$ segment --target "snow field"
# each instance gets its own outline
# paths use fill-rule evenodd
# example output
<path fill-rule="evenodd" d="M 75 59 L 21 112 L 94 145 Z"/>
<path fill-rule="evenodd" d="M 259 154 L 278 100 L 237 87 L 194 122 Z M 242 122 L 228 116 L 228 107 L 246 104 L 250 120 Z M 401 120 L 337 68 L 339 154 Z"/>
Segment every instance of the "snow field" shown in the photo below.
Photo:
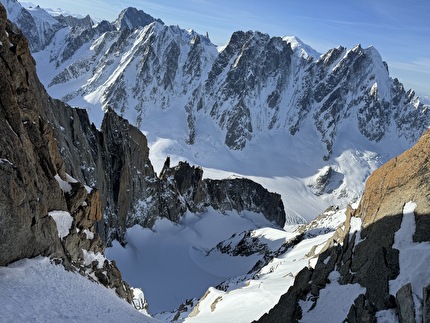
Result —
<path fill-rule="evenodd" d="M 215 253 L 211 258 L 204 258 L 205 254 L 218 243 L 229 238 L 235 233 L 274 225 L 260 215 L 247 212 L 239 214 L 232 212 L 224 215 L 210 208 L 207 213 L 198 215 L 187 213 L 179 224 L 175 224 L 166 219 L 157 220 L 152 230 L 137 225 L 127 230 L 126 237 L 127 245 L 123 249 L 118 242 L 114 241 L 112 247 L 106 249 L 106 256 L 110 259 L 114 259 L 122 273 L 125 280 L 133 286 L 142 288 L 149 303 L 149 312 L 153 314 L 161 312 L 174 310 L 187 299 L 201 297 L 209 286 L 215 286 L 227 279 L 241 274 L 251 269 L 255 262 L 248 260 L 245 264 L 234 257 Z"/>
<path fill-rule="evenodd" d="M 208 290 L 208 295 L 198 303 L 198 310 L 196 315 L 188 317 L 184 322 L 250 322 L 259 318 L 265 313 L 269 311 L 279 300 L 282 294 L 286 293 L 289 287 L 294 283 L 294 279 L 299 271 L 310 264 L 311 259 L 306 255 L 314 245 L 323 244 L 334 233 L 331 233 L 313 238 L 304 240 L 288 251 L 279 257 L 274 259 L 267 265 L 253 278 L 249 277 L 243 281 L 232 282 L 226 292 L 210 288 Z M 291 233 L 285 232 L 285 240 L 292 237 Z"/>
<path fill-rule="evenodd" d="M 321 289 L 316 306 L 310 311 L 311 306 L 314 304 L 311 300 L 305 301 L 299 301 L 303 311 L 303 315 L 300 321 L 304 323 L 309 322 L 343 322 L 347 315 L 351 306 L 359 295 L 365 293 L 366 289 L 359 284 L 353 284 L 341 285 L 337 282 L 341 275 L 337 271 L 333 271 L 329 276 L 330 283 L 323 289 Z"/>

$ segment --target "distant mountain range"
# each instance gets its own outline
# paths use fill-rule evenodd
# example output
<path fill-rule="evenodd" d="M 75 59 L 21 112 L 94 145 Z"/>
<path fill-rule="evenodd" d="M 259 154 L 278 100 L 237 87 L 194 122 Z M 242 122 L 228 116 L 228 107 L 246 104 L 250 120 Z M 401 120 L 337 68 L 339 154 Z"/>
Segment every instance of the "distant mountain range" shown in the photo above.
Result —
<path fill-rule="evenodd" d="M 125 9 L 114 22 L 101 21 L 96 23 L 89 17 L 51 16 L 39 7 L 25 9 L 15 1 L 3 0 L 11 18 L 25 33 L 37 63 L 38 74 L 50 94 L 75 106 L 85 107 L 96 126 L 100 126 L 104 111 L 109 107 L 139 128 L 148 136 L 151 158 L 158 172 L 168 155 L 173 161 L 186 160 L 209 169 L 208 176 L 219 178 L 230 175 L 250 177 L 283 196 L 288 222 L 296 222 L 298 215 L 309 220 L 332 204 L 345 204 L 360 197 L 366 177 L 382 163 L 410 147 L 430 124 L 430 111 L 411 90 L 406 91 L 399 80 L 390 78 L 387 66 L 375 48 L 363 48 L 359 45 L 351 49 L 337 47 L 321 55 L 295 37 L 271 37 L 260 32 L 235 32 L 225 46 L 218 48 L 206 37 L 193 31 L 165 25 L 162 21 L 134 8 Z"/>

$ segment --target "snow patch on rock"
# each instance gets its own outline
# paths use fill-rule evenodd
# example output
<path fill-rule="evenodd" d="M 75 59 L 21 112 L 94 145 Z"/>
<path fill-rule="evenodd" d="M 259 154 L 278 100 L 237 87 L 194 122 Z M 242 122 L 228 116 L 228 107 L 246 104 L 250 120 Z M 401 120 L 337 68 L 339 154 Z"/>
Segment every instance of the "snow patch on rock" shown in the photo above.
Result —
<path fill-rule="evenodd" d="M 68 211 L 51 211 L 47 214 L 52 217 L 56 223 L 57 226 L 58 236 L 62 239 L 68 235 L 71 228 L 73 222 L 73 218 Z"/>

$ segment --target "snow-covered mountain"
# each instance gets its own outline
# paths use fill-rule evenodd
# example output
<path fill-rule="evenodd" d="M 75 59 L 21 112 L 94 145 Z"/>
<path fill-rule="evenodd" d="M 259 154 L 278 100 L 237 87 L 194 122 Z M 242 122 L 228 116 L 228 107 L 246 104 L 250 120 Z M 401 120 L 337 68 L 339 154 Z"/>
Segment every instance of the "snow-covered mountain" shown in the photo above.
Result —
<path fill-rule="evenodd" d="M 282 317 L 307 320 L 324 319 L 328 308 L 341 320 L 360 317 L 362 313 L 395 320 L 415 300 L 418 316 L 427 308 L 426 278 L 416 282 L 405 273 L 406 264 L 424 259 L 412 276 L 428 277 L 426 259 L 427 246 L 428 182 L 428 134 L 408 157 L 392 161 L 388 167 L 400 169 L 397 173 L 383 171 L 382 177 L 370 180 L 370 189 L 357 210 L 332 207 L 304 227 L 278 227 L 300 221 L 302 217 L 312 218 L 325 206 L 359 197 L 366 177 L 384 161 L 411 144 L 428 124 L 427 107 L 388 75 L 387 68 L 374 48 L 336 48 L 321 56 L 295 37 L 273 38 L 258 32 L 235 32 L 225 48 L 218 50 L 205 36 L 169 26 L 131 7 L 122 12 L 116 21 L 94 23 L 90 18 L 50 17 L 40 8 L 23 9 L 16 1 L 2 1 L 23 28 L 32 27 L 31 41 L 41 75 L 52 93 L 87 108 L 100 130 L 90 124 L 85 110 L 71 108 L 47 96 L 37 79 L 25 39 L 8 23 L 5 30 L 3 8 L 1 12 L 0 54 L 3 85 L 0 129 L 3 142 L 0 159 L 2 189 L 0 193 L 2 230 L 0 265 L 0 283 L 8 295 L 0 300 L 8 309 L 6 318 L 12 318 L 19 306 L 12 304 L 28 283 L 35 294 L 47 287 L 33 283 L 41 279 L 70 292 L 70 283 L 83 293 L 63 293 L 67 299 L 92 297 L 93 286 L 41 259 L 10 262 L 26 257 L 49 256 L 114 290 L 131 303 L 131 294 L 114 262 L 107 261 L 102 254 L 104 247 L 96 231 L 108 233 L 104 240 L 115 239 L 105 255 L 115 258 L 126 281 L 144 288 L 151 313 L 161 320 L 212 321 L 253 321 L 268 312 L 261 320 L 274 321 Z M 130 308 L 107 296 L 95 299 L 107 312 L 82 313 L 83 317 L 145 319 L 130 312 Z M 282 194 L 288 214 L 286 219 L 280 197 L 244 177 L 249 177 Z M 125 120 L 115 115 L 113 108 L 148 134 L 151 157 L 145 136 Z M 59 307 L 58 320 L 67 321 L 75 309 Z M 169 167 L 180 159 L 205 166 L 204 170 L 184 162 Z M 332 294 L 342 295 L 342 307 L 333 302 Z M 147 308 L 142 297 L 137 297 L 138 307 Z M 103 211 L 102 228 L 94 228 Z M 410 175 L 402 172 L 414 162 Z M 25 320 L 32 314 L 24 310 L 21 317 Z M 48 310 L 41 312 L 39 318 L 45 320 Z M 382 269 L 382 275 L 374 274 L 374 268 Z M 202 177 L 217 178 L 231 176 L 223 181 Z M 28 303 L 36 309 L 39 300 Z M 82 306 L 82 302 L 73 302 L 71 307 Z M 411 220 L 415 210 L 417 227 Z M 149 159 L 155 160 L 155 171 Z"/>
<path fill-rule="evenodd" d="M 346 203 L 359 198 L 368 175 L 382 163 L 410 147 L 430 124 L 428 108 L 410 91 L 405 91 L 399 80 L 390 78 L 387 66 L 375 48 L 363 48 L 358 45 L 351 49 L 337 47 L 321 55 L 295 37 L 272 37 L 259 32 L 235 32 L 225 46 L 218 48 L 207 38 L 191 30 L 187 31 L 175 26 L 167 26 L 161 21 L 133 8 L 123 10 L 115 22 L 92 22 L 90 18 L 50 17 L 48 21 L 57 20 L 56 31 L 47 43 L 42 36 L 30 38 L 40 77 L 51 95 L 88 110 L 92 121 L 100 125 L 104 111 L 110 107 L 142 130 L 148 138 L 152 163 L 159 172 L 167 156 L 175 163 L 182 160 L 204 167 L 206 176 L 216 178 L 231 176 L 247 177 L 282 195 L 288 219 L 311 219 L 330 205 Z M 41 8 L 32 8 L 29 12 L 32 20 L 23 14 L 12 16 L 19 25 L 32 24 L 39 26 L 48 23 L 34 18 Z M 19 4 L 11 0 L 3 0 L 11 12 L 17 12 Z"/>
<path fill-rule="evenodd" d="M 45 320 L 51 306 L 56 306 L 62 298 L 82 297 L 86 300 L 92 297 L 94 286 L 77 276 L 64 274 L 64 269 L 55 267 L 54 263 L 105 287 L 104 291 L 113 297 L 97 297 L 94 301 L 108 307 L 106 313 L 112 312 L 111 321 L 122 315 L 134 321 L 140 317 L 124 302 L 115 302 L 115 294 L 144 312 L 147 307 L 141 293 L 136 293 L 125 281 L 115 262 L 104 258 L 105 245 L 112 242 L 124 255 L 135 242 L 131 227 L 138 224 L 137 228 L 149 227 L 162 233 L 163 225 L 182 231 L 182 241 L 172 240 L 174 244 L 171 252 L 165 253 L 167 263 L 178 262 L 185 268 L 192 268 L 204 278 L 192 288 L 181 288 L 183 295 L 198 297 L 214 280 L 218 283 L 242 271 L 219 275 L 206 273 L 197 264 L 204 264 L 204 253 L 196 252 L 200 260 L 195 262 L 188 256 L 190 247 L 210 246 L 215 238 L 216 244 L 238 231 L 264 227 L 283 228 L 286 219 L 281 197 L 249 179 L 233 178 L 222 180 L 203 179 L 203 170 L 183 162 L 171 167 L 168 158 L 160 174 L 156 174 L 148 157 L 149 151 L 146 138 L 141 132 L 111 110 L 106 112 L 100 130 L 91 125 L 85 110 L 72 108 L 48 95 L 37 77 L 35 64 L 24 36 L 6 17 L 6 9 L 0 4 L 0 96 L 0 188 L 0 268 L 0 283 L 7 295 L 0 299 L 2 306 L 8 307 L 1 317 L 10 320 L 22 304 L 18 302 L 26 285 L 29 293 L 40 294 L 58 283 L 58 290 L 46 295 L 47 304 L 36 318 Z M 64 321 L 71 317 L 78 319 L 84 316 L 105 318 L 108 314 L 98 311 L 91 314 L 87 311 L 78 314 L 82 301 L 66 303 L 52 311 L 54 321 Z M 166 297 L 160 308 L 173 310 L 185 300 L 176 293 L 173 308 Z M 25 320 L 32 315 L 31 310 L 41 300 L 36 297 L 26 304 L 32 307 L 18 315 Z M 155 248 L 151 248 L 153 259 L 144 252 L 145 264 L 155 263 L 162 252 Z M 253 265 L 252 257 L 239 267 L 244 270 Z M 175 291 L 180 281 L 173 279 L 168 287 Z M 52 258 L 39 261 L 21 260 L 39 256 Z M 139 275 L 146 282 L 157 281 L 152 278 Z M 152 298 L 156 310 L 160 299 Z M 74 293 L 70 286 L 83 289 Z M 139 271 L 139 267 L 132 267 L 132 273 Z M 29 278 L 17 283 L 27 274 Z M 127 280 L 134 277 L 127 272 Z M 145 239 L 144 232 L 138 239 Z M 157 235 L 149 236 L 153 241 Z"/>

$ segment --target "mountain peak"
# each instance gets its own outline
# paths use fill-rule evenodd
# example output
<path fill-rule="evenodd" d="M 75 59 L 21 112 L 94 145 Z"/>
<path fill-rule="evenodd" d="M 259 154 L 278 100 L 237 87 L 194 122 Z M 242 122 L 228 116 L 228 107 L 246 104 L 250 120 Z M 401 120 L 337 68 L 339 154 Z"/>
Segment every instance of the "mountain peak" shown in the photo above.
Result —
<path fill-rule="evenodd" d="M 157 21 L 164 24 L 162 20 L 153 18 L 153 17 L 141 10 L 139 10 L 133 7 L 128 7 L 121 12 L 118 17 L 114 23 L 115 27 L 119 30 L 124 29 L 128 29 L 132 30 L 137 28 L 144 27 L 152 22 Z"/>
<path fill-rule="evenodd" d="M 301 55 L 300 56 L 305 58 L 312 57 L 317 60 L 321 55 L 321 53 L 320 53 L 315 50 L 310 46 L 304 43 L 302 40 L 295 36 L 285 36 L 281 38 L 286 42 L 289 43 L 293 51 L 297 52 Z"/>

